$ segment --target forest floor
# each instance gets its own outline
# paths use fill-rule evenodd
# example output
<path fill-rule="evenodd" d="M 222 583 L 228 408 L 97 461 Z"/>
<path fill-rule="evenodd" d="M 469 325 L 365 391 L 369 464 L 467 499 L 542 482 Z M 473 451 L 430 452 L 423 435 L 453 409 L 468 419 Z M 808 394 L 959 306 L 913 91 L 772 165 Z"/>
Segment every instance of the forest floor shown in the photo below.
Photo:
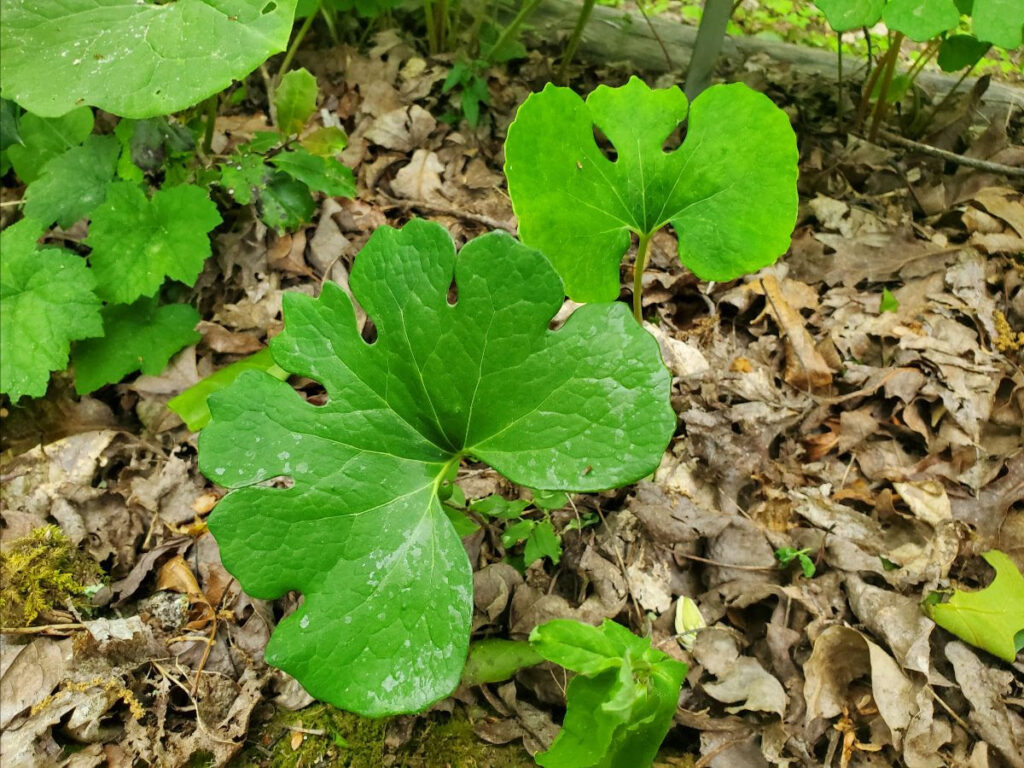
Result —
<path fill-rule="evenodd" d="M 680 705 L 658 765 L 745 768 L 759 766 L 1024 766 L 1024 662 L 1009 664 L 958 640 L 925 617 L 919 605 L 933 590 L 983 587 L 993 576 L 979 554 L 999 548 L 1024 569 L 1024 370 L 1024 213 L 1021 178 L 965 166 L 882 140 L 873 143 L 846 131 L 836 117 L 836 85 L 762 60 L 720 74 L 766 93 L 790 115 L 800 146 L 800 210 L 790 249 L 775 265 L 734 283 L 703 284 L 678 263 L 672 231 L 658 233 L 644 281 L 644 311 L 672 374 L 678 429 L 656 474 L 632 487 L 580 496 L 553 515 L 565 550 L 559 565 L 541 560 L 521 573 L 508 564 L 496 522 L 464 540 L 475 570 L 475 636 L 523 637 L 551 618 L 616 619 L 690 666 Z M 261 349 L 281 328 L 282 293 L 317 294 L 325 280 L 346 284 L 353 260 L 374 229 L 422 216 L 442 223 L 460 244 L 491 229 L 516 230 L 502 172 L 504 132 L 524 98 L 552 78 L 552 58 L 540 53 L 489 74 L 491 103 L 478 128 L 439 119 L 451 110 L 440 90 L 452 62 L 425 59 L 394 30 L 379 33 L 368 47 L 301 51 L 296 60 L 319 78 L 322 115 L 350 133 L 343 161 L 355 170 L 360 187 L 354 200 L 324 199 L 312 226 L 291 234 L 275 234 L 249 212 L 223 227 L 192 297 L 202 316 L 202 342 L 181 352 L 161 376 L 142 376 L 79 399 L 59 376 L 45 398 L 4 414 L 3 547 L 38 548 L 35 577 L 87 572 L 101 563 L 110 583 L 92 597 L 90 610 L 52 604 L 31 627 L 3 636 L 1 749 L 24 765 L 99 766 L 224 764 L 274 766 L 526 766 L 553 738 L 564 710 L 564 676 L 549 664 L 523 670 L 507 683 L 463 688 L 425 714 L 370 722 L 313 702 L 295 681 L 262 661 L 274 625 L 298 604 L 297 594 L 271 603 L 247 597 L 223 567 L 203 520 L 224 493 L 196 469 L 196 438 L 166 406 L 168 399 L 228 362 Z M 940 111 L 925 142 L 973 158 L 1024 168 L 1024 111 L 985 117 L 969 95 Z M 267 123 L 256 104 L 218 119 L 215 148 L 238 144 Z M 468 498 L 521 493 L 489 469 L 464 463 L 457 480 Z M 680 596 L 694 598 L 708 626 L 687 651 L 678 640 L 673 611 Z M 624 82 L 630 72 L 587 66 L 572 81 L 578 91 Z M 784 547 L 802 550 L 814 565 L 813 578 L 775 558 Z M 52 538 L 18 542 L 46 524 L 60 527 L 66 547 Z M 574 531 L 564 527 L 579 514 L 597 523 Z M 623 264 L 623 298 L 628 300 L 633 266 Z"/>

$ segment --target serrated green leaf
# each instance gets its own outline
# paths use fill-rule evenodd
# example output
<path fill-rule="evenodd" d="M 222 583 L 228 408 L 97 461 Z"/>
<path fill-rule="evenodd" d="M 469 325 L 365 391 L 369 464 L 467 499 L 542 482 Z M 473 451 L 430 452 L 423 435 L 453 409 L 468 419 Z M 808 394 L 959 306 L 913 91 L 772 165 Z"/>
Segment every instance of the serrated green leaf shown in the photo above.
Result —
<path fill-rule="evenodd" d="M 270 157 L 270 163 L 296 180 L 306 185 L 309 189 L 322 192 L 330 196 L 351 198 L 356 192 L 355 179 L 352 171 L 335 158 L 315 155 L 302 148 L 296 148 Z"/>
<path fill-rule="evenodd" d="M 221 222 L 220 214 L 204 189 L 191 185 L 184 185 L 158 190 L 150 200 L 138 186 L 127 182 L 116 182 L 108 188 L 106 201 L 94 211 L 86 244 L 93 249 L 90 261 L 98 283 L 97 292 L 106 302 L 131 303 L 141 296 L 153 296 L 167 277 L 192 286 L 211 251 L 207 233 Z"/>
<path fill-rule="evenodd" d="M 469 507 L 476 512 L 497 519 L 511 519 L 519 517 L 529 505 L 528 501 L 522 499 L 508 500 L 497 494 L 493 494 L 482 499 L 474 500 Z"/>
<path fill-rule="evenodd" d="M 25 195 L 25 215 L 49 226 L 55 222 L 65 229 L 89 214 L 105 200 L 107 189 L 114 177 L 121 146 L 115 136 L 88 136 L 83 146 L 72 148 L 47 162 L 38 179 L 28 186 Z"/>
<path fill-rule="evenodd" d="M 259 154 L 237 153 L 226 162 L 219 166 L 221 174 L 219 182 L 239 205 L 247 205 L 253 201 L 254 195 L 273 176 L 274 171 L 264 163 L 263 159 Z"/>
<path fill-rule="evenodd" d="M 304 223 L 310 221 L 316 210 L 316 205 L 306 185 L 282 172 L 277 172 L 258 190 L 262 220 L 271 228 L 279 230 L 294 230 Z"/>
<path fill-rule="evenodd" d="M 973 31 L 979 39 L 1013 51 L 1021 45 L 1024 32 L 1024 4 L 1017 0 L 975 0 L 972 13 Z"/>
<path fill-rule="evenodd" d="M 289 374 L 274 363 L 269 347 L 219 369 L 170 400 L 166 405 L 169 409 L 180 416 L 190 430 L 196 432 L 202 429 L 209 423 L 210 415 L 208 400 L 210 395 L 225 388 L 237 379 L 242 372 L 249 370 L 264 372 L 280 380 L 286 380 Z"/>
<path fill-rule="evenodd" d="M 995 578 L 987 588 L 972 592 L 956 590 L 948 602 L 925 606 L 926 613 L 939 625 L 971 645 L 981 648 L 1006 661 L 1012 663 L 1021 647 L 1017 642 L 1017 635 L 1024 630 L 1024 575 L 1006 554 L 997 549 L 983 553 L 982 557 L 996 570 Z"/>
<path fill-rule="evenodd" d="M 87 107 L 80 107 L 58 118 L 45 118 L 28 112 L 21 116 L 19 124 L 20 143 L 11 145 L 8 149 L 8 156 L 17 175 L 24 183 L 29 184 L 37 179 L 43 166 L 49 161 L 84 141 L 92 131 L 94 120 L 92 110 Z"/>
<path fill-rule="evenodd" d="M 703 280 L 728 280 L 770 264 L 787 249 L 797 210 L 797 154 L 795 138 L 787 116 L 766 97 L 741 84 L 711 86 L 691 105 L 677 87 L 653 91 L 636 77 L 620 88 L 599 87 L 584 101 L 571 90 L 550 85 L 525 100 L 507 134 L 505 171 L 522 241 L 543 251 L 564 278 L 569 296 L 579 301 L 613 300 L 619 293 L 619 264 L 630 246 L 631 233 L 650 234 L 670 223 L 677 234 L 680 260 Z M 679 149 L 666 153 L 661 146 L 683 120 L 687 121 L 687 137 Z M 594 126 L 600 128 L 618 151 L 617 160 L 608 160 L 594 140 Z"/>
<path fill-rule="evenodd" d="M 960 22 L 960 13 L 953 0 L 887 0 L 883 15 L 886 26 L 893 30 L 901 32 L 912 40 L 920 42 L 928 40 L 948 30 L 955 29 Z"/>
<path fill-rule="evenodd" d="M 71 358 L 75 374 L 75 389 L 80 394 L 87 394 L 106 384 L 116 383 L 130 373 L 140 370 L 146 375 L 156 375 L 162 372 L 171 357 L 185 346 L 197 342 L 201 337 L 194 327 L 200 320 L 198 312 L 188 304 L 171 304 L 158 306 L 155 299 L 143 298 L 130 305 L 109 305 L 103 309 L 103 336 L 78 342 L 73 346 Z"/>
<path fill-rule="evenodd" d="M 348 137 L 342 129 L 332 126 L 318 128 L 300 140 L 300 145 L 312 154 L 324 157 L 332 157 L 342 152 L 347 145 Z"/>
<path fill-rule="evenodd" d="M 167 3 L 152 3 L 129 0 L 0 0 L 4 22 L 0 31 L 0 75 L 4 95 L 37 115 L 56 117 L 84 103 L 124 117 L 143 118 L 180 111 L 228 87 L 234 79 L 241 79 L 288 43 L 296 0 L 179 0 Z"/>
<path fill-rule="evenodd" d="M 0 328 L 0 391 L 7 393 L 14 403 L 24 395 L 37 396 L 45 395 L 50 372 L 66 368 L 71 341 L 101 334 L 100 303 L 94 292 L 95 280 L 82 257 L 60 248 L 37 248 L 37 241 L 44 228 L 39 222 L 25 219 L 0 232 Z"/>
<path fill-rule="evenodd" d="M 303 68 L 290 71 L 283 77 L 274 94 L 274 102 L 276 113 L 276 125 L 283 134 L 290 135 L 300 133 L 308 120 L 316 110 L 318 90 L 316 78 Z"/>
<path fill-rule="evenodd" d="M 887 0 L 815 0 L 815 4 L 821 9 L 832 29 L 841 32 L 857 28 L 874 26 L 880 19 Z"/>
<path fill-rule="evenodd" d="M 132 128 L 129 143 L 132 162 L 143 171 L 153 172 L 162 168 L 172 156 L 188 153 L 195 149 L 195 138 L 188 128 L 164 117 L 131 121 Z"/>
<path fill-rule="evenodd" d="M 497 638 L 489 638 L 473 642 L 470 647 L 469 654 L 462 676 L 462 684 L 470 686 L 505 681 L 521 669 L 540 663 L 543 659 L 528 642 Z"/>
<path fill-rule="evenodd" d="M 209 479 L 235 490 L 220 502 L 209 520 L 227 568 L 253 597 L 272 598 L 294 589 L 305 593 L 303 606 L 279 624 L 267 648 L 268 661 L 295 676 L 312 695 L 346 709 L 373 716 L 421 709 L 455 688 L 465 659 L 472 609 L 470 564 L 437 496 L 438 487 L 463 454 L 489 464 L 515 482 L 539 488 L 594 490 L 633 481 L 656 468 L 676 421 L 668 402 L 669 378 L 654 340 L 636 325 L 624 304 L 591 305 L 578 309 L 557 332 L 547 327 L 564 300 L 560 279 L 542 255 L 500 232 L 469 242 L 457 256 L 450 235 L 439 224 L 414 220 L 401 229 L 377 228 L 356 260 L 350 280 L 354 296 L 377 326 L 377 342 L 368 345 L 359 334 L 351 301 L 339 286 L 327 282 L 318 300 L 290 292 L 284 295 L 285 330 L 270 343 L 274 358 L 283 369 L 320 381 L 329 394 L 326 405 L 312 406 L 285 383 L 251 372 L 209 399 L 213 420 L 200 436 L 200 466 Z M 285 475 L 295 483 L 289 490 L 255 485 Z M 456 304 L 447 302 L 453 276 L 459 290 Z"/>
<path fill-rule="evenodd" d="M 560 561 L 562 553 L 561 539 L 556 533 L 550 520 L 541 520 L 533 527 L 526 539 L 523 555 L 525 565 L 528 566 L 534 562 L 545 557 L 549 559 L 553 565 L 557 565 Z"/>
<path fill-rule="evenodd" d="M 957 71 L 969 67 L 973 67 L 985 54 L 991 47 L 989 43 L 980 41 L 972 35 L 959 34 L 950 36 L 943 40 L 940 45 L 937 57 L 937 62 L 941 69 L 947 72 Z"/>
<path fill-rule="evenodd" d="M 505 528 L 502 534 L 501 539 L 503 546 L 509 548 L 527 539 L 537 524 L 535 520 L 523 519 Z M 528 565 L 529 563 L 523 564 Z"/>

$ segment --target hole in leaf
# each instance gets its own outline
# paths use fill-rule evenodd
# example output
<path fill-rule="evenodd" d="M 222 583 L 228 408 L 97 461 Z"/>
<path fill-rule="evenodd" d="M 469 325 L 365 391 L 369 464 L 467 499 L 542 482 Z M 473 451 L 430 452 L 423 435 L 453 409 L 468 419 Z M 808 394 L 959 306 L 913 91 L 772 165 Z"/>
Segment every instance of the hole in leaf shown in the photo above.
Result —
<path fill-rule="evenodd" d="M 687 128 L 685 121 L 679 123 L 666 139 L 662 145 L 662 149 L 666 154 L 670 154 L 679 148 L 685 139 Z"/>
<path fill-rule="evenodd" d="M 368 316 L 360 332 L 362 339 L 368 344 L 372 344 L 376 342 L 378 335 L 377 329 L 375 324 Z"/>
<path fill-rule="evenodd" d="M 261 13 L 262 15 L 266 15 L 274 11 L 277 7 L 277 2 L 269 2 L 262 8 Z"/>
<path fill-rule="evenodd" d="M 604 156 L 611 162 L 615 162 L 618 156 L 616 150 L 610 141 L 597 125 L 593 125 L 593 134 L 595 143 Z"/>
<path fill-rule="evenodd" d="M 458 303 L 458 287 L 454 276 L 447 292 L 447 301 L 450 307 Z"/>

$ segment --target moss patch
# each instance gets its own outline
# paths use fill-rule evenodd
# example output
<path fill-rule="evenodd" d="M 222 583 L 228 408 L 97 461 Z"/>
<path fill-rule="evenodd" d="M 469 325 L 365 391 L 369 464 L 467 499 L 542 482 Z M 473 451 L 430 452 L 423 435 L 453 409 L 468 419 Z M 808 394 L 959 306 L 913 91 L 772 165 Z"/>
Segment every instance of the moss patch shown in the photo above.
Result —
<path fill-rule="evenodd" d="M 400 768 L 535 768 L 535 762 L 519 744 L 496 746 L 485 743 L 474 734 L 472 722 L 460 708 L 452 715 L 426 715 L 415 719 L 411 737 L 401 746 L 393 749 L 386 744 L 387 735 L 401 728 L 399 717 L 377 720 L 365 718 L 322 704 L 316 704 L 298 712 L 278 711 L 269 723 L 261 727 L 255 726 L 249 736 L 250 746 L 230 764 L 233 768 L 311 768 L 318 765 L 336 768 L 380 768 L 385 765 Z"/>
<path fill-rule="evenodd" d="M 0 553 L 0 625 L 7 627 L 29 626 L 41 613 L 55 608 L 64 609 L 69 602 L 82 610 L 88 609 L 89 605 L 86 595 L 88 587 L 102 582 L 104 575 L 102 570 L 92 558 L 75 548 L 58 527 L 52 525 L 38 528 L 25 537 L 12 541 L 6 551 Z"/>

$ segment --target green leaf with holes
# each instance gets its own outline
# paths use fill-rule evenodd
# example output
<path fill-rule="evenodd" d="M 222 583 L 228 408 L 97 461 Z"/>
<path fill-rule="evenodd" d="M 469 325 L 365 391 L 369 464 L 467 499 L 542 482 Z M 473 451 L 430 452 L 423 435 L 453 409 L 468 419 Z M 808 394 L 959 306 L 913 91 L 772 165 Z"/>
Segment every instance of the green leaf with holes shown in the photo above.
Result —
<path fill-rule="evenodd" d="M 537 488 L 591 491 L 633 482 L 655 469 L 676 423 L 668 401 L 670 378 L 653 339 L 636 325 L 624 304 L 585 305 L 554 332 L 548 325 L 563 303 L 563 285 L 545 257 L 501 232 L 471 240 L 457 255 L 450 235 L 439 224 L 414 220 L 401 230 L 379 227 L 356 259 L 351 277 L 353 295 L 375 324 L 377 340 L 369 345 L 359 333 L 352 302 L 339 286 L 327 282 L 318 300 L 293 292 L 284 296 L 284 331 L 270 343 L 274 359 L 284 370 L 318 381 L 326 388 L 327 404 L 313 406 L 287 384 L 265 374 L 249 372 L 210 399 L 211 421 L 199 438 L 200 467 L 209 479 L 235 490 L 220 501 L 209 522 L 226 566 L 251 596 L 270 599 L 298 589 L 306 598 L 297 611 L 279 624 L 267 648 L 267 660 L 296 677 L 312 695 L 345 709 L 373 716 L 420 710 L 455 689 L 466 657 L 472 612 L 472 573 L 467 556 L 437 494 L 463 456 L 487 463 L 513 481 Z M 459 296 L 448 302 L 453 279 Z"/>
<path fill-rule="evenodd" d="M 541 657 L 579 673 L 570 681 L 566 691 L 567 710 L 561 730 L 548 751 L 536 755 L 537 763 L 544 768 L 649 768 L 674 718 L 686 665 L 651 647 L 651 639 L 637 637 L 624 627 L 606 619 L 599 628 L 568 620 L 553 620 L 536 627 L 530 635 L 530 643 Z"/>
<path fill-rule="evenodd" d="M 937 624 L 968 643 L 983 649 L 1004 660 L 1012 663 L 1024 645 L 1024 576 L 1009 556 L 998 550 L 991 550 L 981 556 L 996 570 L 995 578 L 987 588 L 972 592 L 955 590 L 948 602 L 926 605 L 926 611 Z"/>
<path fill-rule="evenodd" d="M 636 77 L 620 88 L 600 86 L 584 100 L 569 89 L 549 85 L 525 100 L 507 134 L 505 171 L 522 241 L 544 252 L 562 275 L 569 296 L 578 301 L 607 301 L 619 296 L 619 264 L 630 246 L 631 235 L 649 235 L 669 224 L 676 231 L 680 260 L 703 280 L 728 280 L 770 264 L 787 249 L 797 210 L 797 148 L 788 117 L 766 97 L 740 84 L 711 87 L 691 104 L 679 88 L 653 90 Z M 683 120 L 687 135 L 679 148 L 667 152 L 662 147 Z M 594 138 L 595 127 L 605 134 L 618 156 L 608 159 Z"/>
<path fill-rule="evenodd" d="M 78 342 L 74 345 L 71 358 L 75 373 L 75 389 L 80 394 L 89 393 L 106 384 L 118 382 L 128 374 L 139 370 L 148 375 L 156 375 L 162 372 L 171 357 L 184 347 L 200 340 L 200 334 L 194 330 L 201 317 L 194 308 L 186 304 L 171 304 L 159 306 L 155 299 L 143 298 L 130 305 L 109 305 L 103 309 L 103 336 Z"/>
<path fill-rule="evenodd" d="M 25 215 L 49 226 L 55 222 L 65 229 L 89 214 L 104 201 L 108 187 L 114 177 L 121 148 L 117 137 L 93 135 L 88 137 L 82 146 L 74 147 L 46 163 L 39 178 L 27 187 L 25 195 Z"/>
<path fill-rule="evenodd" d="M 101 303 L 94 293 L 95 279 L 82 257 L 60 248 L 37 248 L 37 241 L 44 229 L 43 225 L 30 219 L 24 219 L 0 233 L 0 328 L 0 391 L 7 393 L 14 403 L 24 395 L 39 396 L 45 394 L 51 371 L 66 368 L 71 341 L 101 334 L 103 330 L 100 314 Z"/>
<path fill-rule="evenodd" d="M 153 296 L 167 277 L 191 285 L 198 276 L 211 250 L 207 233 L 222 221 L 217 209 L 204 189 L 193 185 L 182 185 L 159 190 L 149 199 L 138 185 L 127 182 L 116 182 L 108 188 L 105 202 L 93 212 L 87 243 L 93 249 L 90 259 L 93 272 L 97 278 L 99 295 L 108 302 L 131 303 L 141 296 Z"/>
<path fill-rule="evenodd" d="M 3 96 L 44 117 L 57 117 L 84 103 L 124 117 L 143 118 L 183 110 L 228 87 L 234 79 L 242 79 L 273 54 L 283 50 L 288 43 L 296 0 L 178 0 L 167 3 L 135 0 L 0 0 L 3 24 L 0 28 L 0 80 Z"/>

